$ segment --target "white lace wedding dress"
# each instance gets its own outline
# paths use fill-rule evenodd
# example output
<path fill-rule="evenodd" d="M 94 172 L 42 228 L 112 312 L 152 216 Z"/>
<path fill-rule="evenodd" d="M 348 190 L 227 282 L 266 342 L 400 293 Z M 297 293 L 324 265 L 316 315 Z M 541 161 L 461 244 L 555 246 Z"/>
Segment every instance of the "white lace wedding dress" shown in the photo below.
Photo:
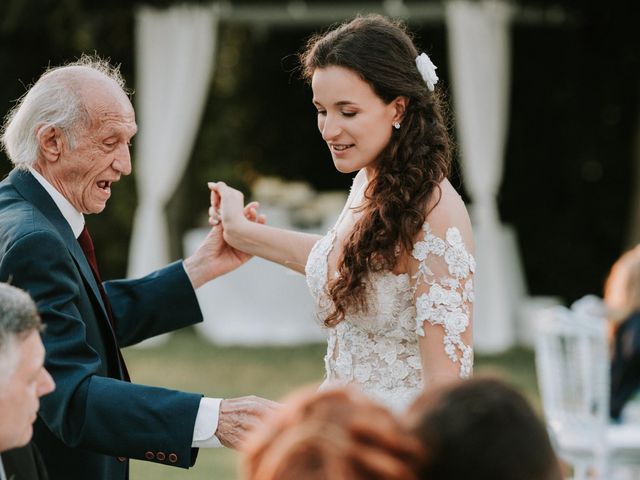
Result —
<path fill-rule="evenodd" d="M 436 340 L 428 346 L 439 345 L 428 353 L 429 369 L 436 377 L 438 369 L 455 367 L 459 376 L 464 378 L 472 374 L 473 352 L 470 344 L 470 324 L 472 312 L 473 292 L 472 278 L 476 263 L 464 243 L 471 244 L 471 239 L 464 239 L 459 228 L 451 222 L 457 217 L 444 214 L 444 221 L 436 221 L 437 225 L 430 225 L 432 214 L 428 217 L 414 245 L 408 273 L 397 274 L 387 271 L 370 275 L 366 287 L 369 310 L 367 314 L 348 314 L 344 320 L 336 326 L 328 329 L 328 349 L 325 357 L 326 379 L 320 389 L 347 383 L 356 383 L 365 392 L 398 413 L 405 410 L 422 389 L 423 377 L 419 337 L 431 336 Z M 306 263 L 306 279 L 312 295 L 316 300 L 318 320 L 322 323 L 331 309 L 331 301 L 326 290 L 329 271 L 329 256 L 336 243 L 336 232 L 346 212 L 355 200 L 357 176 L 349 199 L 335 226 L 314 245 Z M 463 206 L 463 219 L 469 220 Z"/>

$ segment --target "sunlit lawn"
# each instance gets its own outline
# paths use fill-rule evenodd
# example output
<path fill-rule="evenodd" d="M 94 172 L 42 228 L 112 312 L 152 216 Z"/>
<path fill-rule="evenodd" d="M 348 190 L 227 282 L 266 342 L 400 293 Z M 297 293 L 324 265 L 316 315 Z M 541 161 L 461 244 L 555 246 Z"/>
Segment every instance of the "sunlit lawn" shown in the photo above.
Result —
<path fill-rule="evenodd" d="M 231 397 L 254 394 L 277 400 L 298 386 L 320 383 L 323 376 L 323 359 L 325 346 L 320 344 L 293 347 L 261 348 L 218 347 L 210 345 L 195 335 L 194 330 L 187 329 L 172 336 L 169 342 L 161 347 L 150 349 L 126 349 L 125 356 L 132 376 L 136 382 L 197 392 L 216 397 Z M 185 470 L 139 461 L 132 461 L 132 480 L 177 480 L 181 479 L 202 480 L 230 480 L 239 478 L 237 471 L 237 453 L 226 449 L 201 449 L 195 468 Z M 534 403 L 539 408 L 532 353 L 523 349 L 514 349 L 506 354 L 498 356 L 476 358 L 475 373 L 493 372 L 501 375 L 522 390 Z"/>

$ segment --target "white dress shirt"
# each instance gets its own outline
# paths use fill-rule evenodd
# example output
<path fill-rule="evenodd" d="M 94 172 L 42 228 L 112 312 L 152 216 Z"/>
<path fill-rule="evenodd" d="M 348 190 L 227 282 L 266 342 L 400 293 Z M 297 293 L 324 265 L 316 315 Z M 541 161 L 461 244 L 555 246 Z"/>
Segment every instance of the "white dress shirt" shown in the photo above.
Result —
<path fill-rule="evenodd" d="M 192 447 L 197 448 L 214 448 L 223 446 L 215 435 L 217 429 L 220 407 L 222 399 L 203 397 L 200 402 L 199 408 L 197 414 L 194 429 Z M 80 236 L 85 224 L 83 213 L 77 211 L 73 205 L 52 185 L 40 174 L 32 168 L 29 168 L 30 172 L 48 193 L 70 226 L 76 238 Z M 6 480 L 3 476 L 4 472 L 0 461 L 0 480 Z"/>

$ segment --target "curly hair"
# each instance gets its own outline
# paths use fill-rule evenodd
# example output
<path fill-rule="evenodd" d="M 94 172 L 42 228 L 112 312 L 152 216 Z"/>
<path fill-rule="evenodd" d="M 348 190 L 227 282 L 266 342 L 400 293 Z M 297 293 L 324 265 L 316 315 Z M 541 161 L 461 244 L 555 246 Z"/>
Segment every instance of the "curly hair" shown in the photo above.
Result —
<path fill-rule="evenodd" d="M 333 301 L 334 309 L 325 320 L 325 325 L 334 326 L 343 320 L 347 312 L 367 310 L 366 281 L 370 273 L 393 269 L 398 263 L 399 253 L 408 253 L 428 214 L 427 207 L 436 191 L 439 199 L 441 194 L 439 184 L 448 176 L 451 160 L 450 142 L 447 122 L 440 91 L 429 91 L 415 63 L 418 52 L 404 24 L 378 15 L 360 16 L 325 33 L 312 36 L 300 56 L 303 77 L 310 82 L 316 69 L 334 66 L 346 68 L 358 74 L 386 104 L 399 97 L 406 97 L 408 101 L 401 128 L 393 131 L 391 139 L 377 160 L 376 175 L 365 190 L 365 202 L 361 209 L 362 215 L 348 238 L 338 263 L 338 276 L 328 284 L 329 294 Z"/>
<path fill-rule="evenodd" d="M 266 419 L 264 423 L 250 434 L 243 449 L 244 476 L 249 480 L 282 480 L 295 479 L 318 480 L 414 480 L 414 476 L 423 455 L 423 450 L 418 439 L 409 434 L 408 430 L 384 407 L 374 402 L 352 387 L 345 387 L 321 392 L 303 391 L 294 394 L 282 409 Z"/>

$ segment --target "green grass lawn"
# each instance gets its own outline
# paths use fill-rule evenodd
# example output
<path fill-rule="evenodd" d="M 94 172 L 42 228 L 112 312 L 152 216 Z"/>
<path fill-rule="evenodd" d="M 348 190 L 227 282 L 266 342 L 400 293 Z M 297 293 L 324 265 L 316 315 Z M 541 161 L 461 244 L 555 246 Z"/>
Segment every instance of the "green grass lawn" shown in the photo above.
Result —
<path fill-rule="evenodd" d="M 173 335 L 167 344 L 157 348 L 143 349 L 128 349 L 124 352 L 130 372 L 135 382 L 202 393 L 208 396 L 227 398 L 252 394 L 278 400 L 297 387 L 321 383 L 324 371 L 323 360 L 325 345 L 318 344 L 290 347 L 250 348 L 213 346 L 196 336 L 193 330 L 186 329 Z M 239 478 L 237 469 L 238 457 L 235 452 L 225 449 L 201 449 L 195 468 L 185 470 L 139 461 L 132 461 L 132 480 L 177 480 L 181 479 L 202 480 L 233 480 Z M 475 373 L 496 373 L 522 390 L 539 410 L 539 404 L 532 352 L 524 349 L 515 349 L 498 356 L 476 356 Z"/>

